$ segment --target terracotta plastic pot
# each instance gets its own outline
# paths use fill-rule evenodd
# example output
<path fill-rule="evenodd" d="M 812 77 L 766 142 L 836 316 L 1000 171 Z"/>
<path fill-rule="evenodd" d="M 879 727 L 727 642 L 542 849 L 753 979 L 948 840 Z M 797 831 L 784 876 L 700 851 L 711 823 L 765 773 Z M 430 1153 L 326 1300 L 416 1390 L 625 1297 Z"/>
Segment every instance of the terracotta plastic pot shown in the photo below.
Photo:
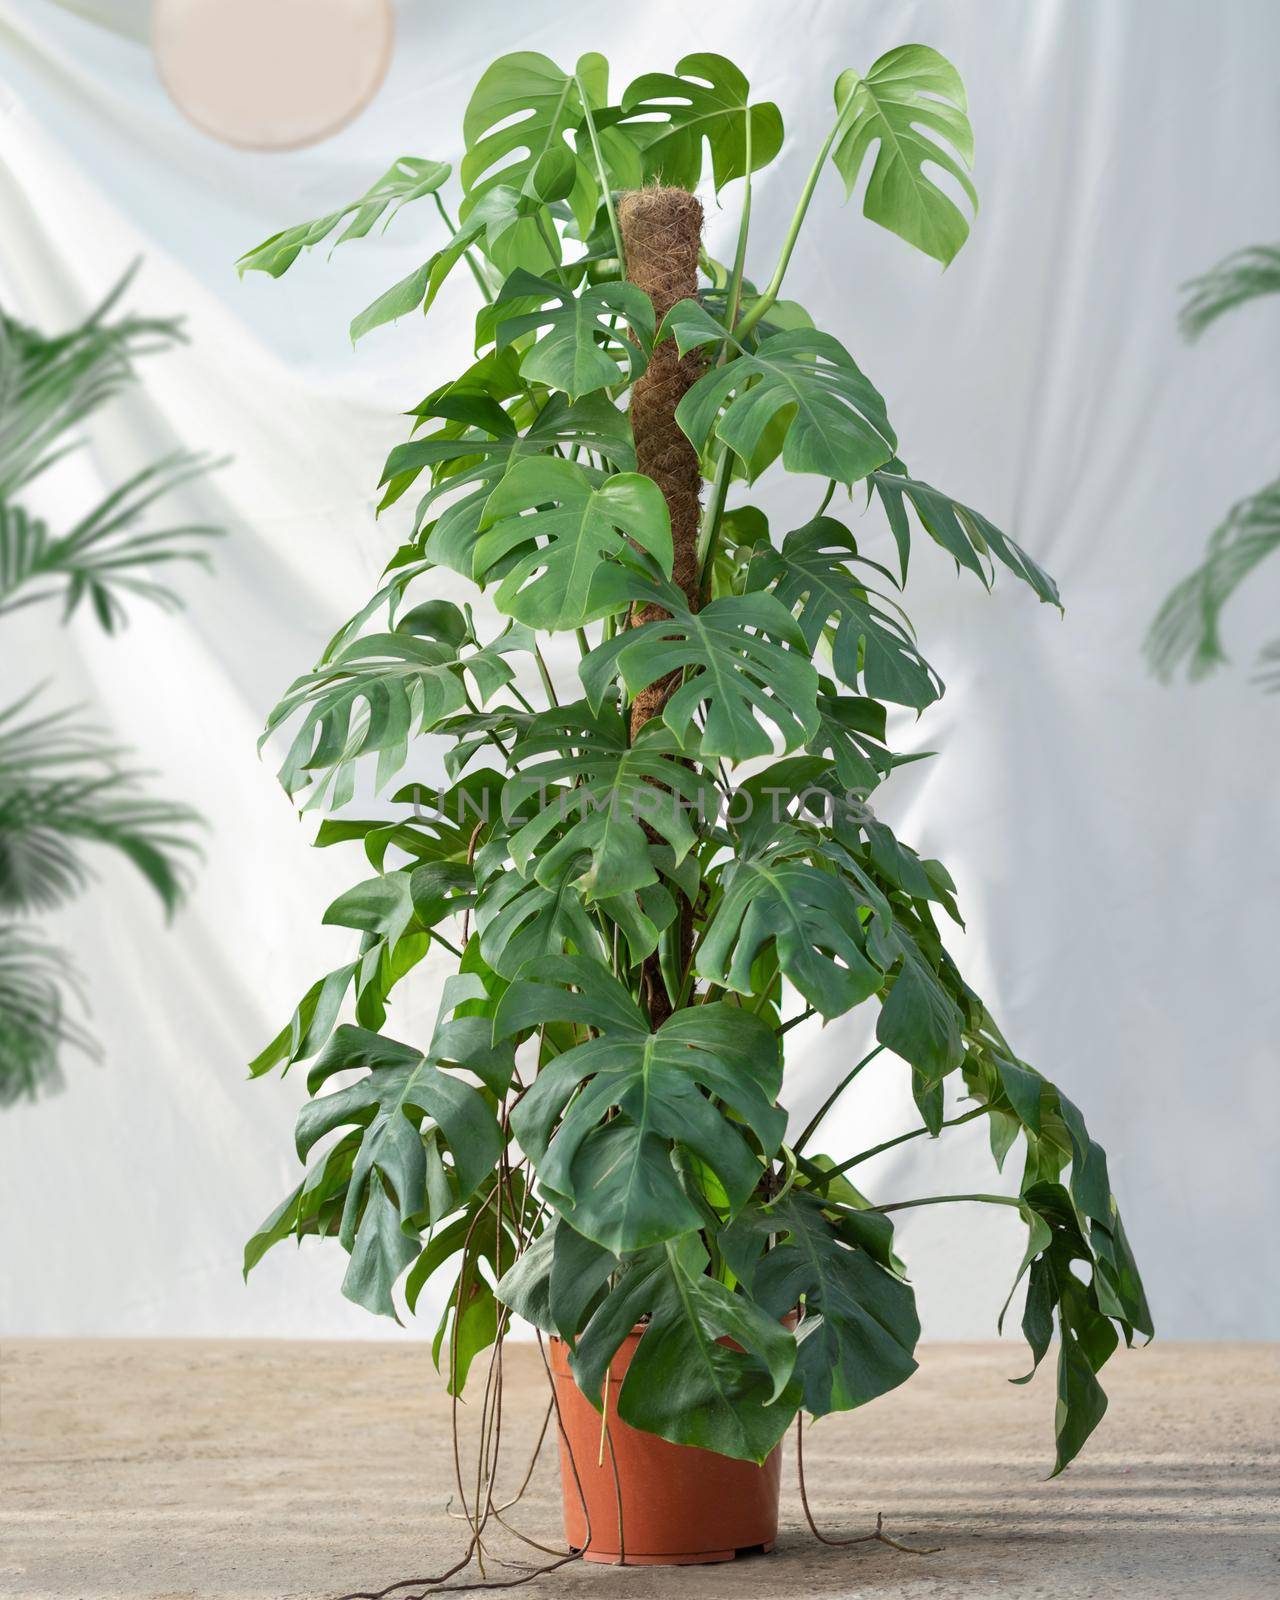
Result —
<path fill-rule="evenodd" d="M 761 1466 L 691 1447 L 678 1445 L 634 1429 L 617 1416 L 617 1395 L 644 1328 L 635 1328 L 611 1362 L 606 1405 L 608 1439 L 604 1437 L 601 1415 L 579 1390 L 569 1368 L 569 1350 L 562 1340 L 551 1339 L 551 1362 L 561 1423 L 560 1453 L 566 1541 L 589 1562 L 630 1565 L 680 1565 L 726 1561 L 742 1554 L 771 1550 L 777 1535 L 781 1456 L 777 1447 Z"/>

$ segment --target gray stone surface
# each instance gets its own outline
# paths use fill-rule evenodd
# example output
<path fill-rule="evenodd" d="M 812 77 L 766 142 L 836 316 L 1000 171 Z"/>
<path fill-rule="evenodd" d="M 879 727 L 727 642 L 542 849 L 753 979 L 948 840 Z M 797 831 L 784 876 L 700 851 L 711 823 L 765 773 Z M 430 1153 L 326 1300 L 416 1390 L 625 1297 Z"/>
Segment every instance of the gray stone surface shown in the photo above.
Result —
<path fill-rule="evenodd" d="M 0 1354 L 0 1594 L 10 1600 L 322 1600 L 444 1570 L 463 1547 L 465 1524 L 446 1515 L 453 1477 L 446 1397 L 423 1344 L 10 1341 Z M 876 1544 L 824 1549 L 803 1527 L 789 1442 L 777 1552 L 716 1567 L 626 1570 L 570 1565 L 515 1592 L 602 1596 L 899 1597 L 903 1600 L 1054 1600 L 1125 1595 L 1130 1600 L 1260 1600 L 1280 1593 L 1278 1351 L 1262 1345 L 1160 1345 L 1117 1356 L 1105 1375 L 1112 1409 L 1081 1460 L 1060 1480 L 1043 1481 L 1051 1456 L 1053 1395 L 1048 1371 L 1025 1389 L 1004 1381 L 1024 1370 L 1021 1346 L 926 1347 L 916 1379 L 863 1412 L 824 1421 L 806 1437 L 806 1469 L 819 1526 L 835 1537 L 868 1531 L 878 1510 L 899 1539 L 943 1547 L 935 1556 L 906 1555 Z M 508 1483 L 519 1482 L 546 1405 L 545 1380 L 535 1346 L 508 1347 L 504 1411 Z M 550 1446 L 511 1521 L 544 1544 L 558 1542 L 558 1485 Z M 486 1576 L 497 1581 L 546 1558 L 508 1539 L 494 1546 Z"/>

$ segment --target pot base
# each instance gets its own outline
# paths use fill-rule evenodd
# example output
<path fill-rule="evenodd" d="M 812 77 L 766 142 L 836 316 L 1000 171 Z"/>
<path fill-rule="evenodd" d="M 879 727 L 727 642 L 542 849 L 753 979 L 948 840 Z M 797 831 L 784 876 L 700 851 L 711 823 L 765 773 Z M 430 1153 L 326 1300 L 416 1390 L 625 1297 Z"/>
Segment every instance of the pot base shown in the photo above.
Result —
<path fill-rule="evenodd" d="M 601 1551 L 575 1551 L 585 1562 L 625 1566 L 676 1566 L 720 1563 L 754 1555 L 772 1553 L 775 1542 L 771 1540 L 765 1543 L 728 1550 L 678 1554 L 639 1554 L 628 1551 L 625 1556 Z"/>
<path fill-rule="evenodd" d="M 625 1566 L 676 1566 L 718 1563 L 772 1550 L 777 1534 L 781 1452 L 776 1448 L 762 1465 L 671 1442 L 633 1428 L 619 1417 L 616 1404 L 633 1354 L 645 1329 L 638 1327 L 625 1340 L 610 1365 L 604 1419 L 580 1391 L 571 1373 L 567 1348 L 558 1338 L 551 1341 L 551 1362 L 561 1428 L 560 1449 L 566 1544 L 589 1563 Z"/>

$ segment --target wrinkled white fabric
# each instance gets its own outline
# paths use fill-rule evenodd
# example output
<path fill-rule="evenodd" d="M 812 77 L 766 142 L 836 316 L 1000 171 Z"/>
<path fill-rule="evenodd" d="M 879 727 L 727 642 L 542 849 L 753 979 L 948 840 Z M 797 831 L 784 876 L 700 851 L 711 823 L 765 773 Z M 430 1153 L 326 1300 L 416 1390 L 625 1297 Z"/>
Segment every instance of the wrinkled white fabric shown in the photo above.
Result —
<path fill-rule="evenodd" d="M 235 277 L 233 258 L 271 232 L 352 199 L 401 153 L 456 160 L 469 86 L 499 49 L 607 53 L 618 82 L 704 47 L 729 53 L 787 119 L 784 155 L 758 182 L 750 270 L 763 279 L 828 118 L 834 76 L 910 39 L 934 44 L 958 64 L 970 92 L 982 208 L 970 242 L 947 273 L 860 217 L 828 172 L 786 284 L 882 387 L 913 471 L 981 507 L 1055 572 L 1068 608 L 1062 620 L 1001 571 L 993 595 L 918 542 L 907 599 L 925 650 L 949 685 L 942 705 L 897 729 L 898 747 L 941 752 L 896 777 L 878 805 L 902 836 L 950 865 L 969 924 L 950 944 L 1020 1052 L 1063 1085 L 1102 1142 L 1163 1335 L 1255 1338 L 1280 1332 L 1275 1280 L 1278 819 L 1273 756 L 1280 706 L 1247 684 L 1249 652 L 1266 636 L 1265 569 L 1230 618 L 1240 664 L 1197 688 L 1157 686 L 1139 658 L 1147 621 L 1226 506 L 1277 471 L 1280 304 L 1251 307 L 1188 351 L 1176 338 L 1177 285 L 1234 247 L 1275 236 L 1280 186 L 1274 91 L 1280 12 L 1266 0 L 1209 8 L 1190 0 L 955 0 L 883 5 L 652 0 L 643 7 L 404 5 L 390 79 L 365 115 L 320 148 L 272 157 L 220 148 L 184 122 L 158 86 L 145 43 L 146 4 L 0 0 L 0 296 L 19 314 L 52 331 L 77 320 L 140 254 L 133 305 L 186 315 L 190 344 L 148 365 L 146 389 L 115 409 L 84 458 L 42 484 L 38 503 L 58 524 L 101 485 L 174 443 L 235 458 L 181 508 L 225 525 L 214 578 L 183 578 L 188 609 L 174 618 L 140 609 L 119 641 L 45 615 L 1 632 L 3 699 L 48 677 L 50 702 L 80 699 L 156 773 L 155 788 L 200 807 L 210 824 L 197 893 L 167 933 L 146 888 L 115 863 L 57 927 L 84 971 L 106 1063 L 71 1062 L 65 1095 L 0 1115 L 0 1176 L 6 1244 L 0 1263 L 0 1326 L 11 1333 L 363 1335 L 388 1329 L 338 1296 L 344 1257 L 334 1245 L 277 1250 L 241 1285 L 241 1242 L 296 1178 L 290 1138 L 302 1075 L 249 1085 L 242 1068 L 315 976 L 347 958 L 357 936 L 319 925 L 327 900 L 365 874 L 357 848 L 317 852 L 254 746 L 267 708 L 373 586 L 410 513 L 372 518 L 376 476 L 410 406 L 467 360 L 471 285 L 459 272 L 432 313 L 348 345 L 347 319 L 434 248 L 440 227 L 428 203 L 410 208 L 385 235 L 301 260 L 284 281 Z M 1021 1249 L 1020 1227 L 1005 1209 L 944 1206 L 907 1213 L 899 1232 L 930 1336 L 988 1337 Z M 876 1199 L 1012 1187 L 992 1174 L 981 1124 L 903 1147 L 858 1172 Z M 912 1125 L 905 1069 L 882 1057 L 830 1125 L 825 1146 L 842 1155 Z M 864 1046 L 870 1017 L 789 1035 L 788 1097 L 805 1116 Z M 441 973 L 432 966 L 395 1003 L 388 1032 L 420 1037 Z M 778 523 L 816 501 L 813 485 L 791 481 L 762 496 Z M 732 214 L 710 204 L 709 247 L 726 255 Z M 858 529 L 882 548 L 888 538 L 869 516 Z"/>

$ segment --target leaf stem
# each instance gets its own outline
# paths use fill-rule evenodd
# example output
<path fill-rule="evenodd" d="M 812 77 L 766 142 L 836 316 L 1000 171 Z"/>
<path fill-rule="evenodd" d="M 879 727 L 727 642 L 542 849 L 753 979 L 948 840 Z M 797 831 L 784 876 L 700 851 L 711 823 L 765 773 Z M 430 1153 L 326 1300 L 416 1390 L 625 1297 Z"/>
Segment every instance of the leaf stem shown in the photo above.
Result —
<path fill-rule="evenodd" d="M 625 257 L 611 189 L 595 123 L 585 89 L 579 76 L 575 75 L 575 80 L 582 106 L 591 144 L 599 181 L 607 212 L 618 261 L 620 277 L 625 277 Z"/>
<path fill-rule="evenodd" d="M 776 301 L 817 184 L 833 145 L 844 124 L 844 118 L 856 92 L 856 87 L 838 108 L 835 121 L 814 162 L 807 177 L 787 232 L 777 266 L 767 288 L 744 316 L 738 330 L 739 336 L 744 337 L 759 323 Z"/>
<path fill-rule="evenodd" d="M 879 1043 L 853 1067 L 829 1095 L 792 1146 L 793 1151 L 798 1155 L 802 1150 L 830 1111 L 838 1099 L 864 1068 L 886 1047 Z"/>
<path fill-rule="evenodd" d="M 927 1127 L 921 1126 L 890 1139 L 859 1153 L 827 1172 L 825 1176 L 832 1178 L 845 1172 L 860 1164 L 901 1144 L 922 1136 L 930 1132 Z M 943 1128 L 955 1127 L 971 1121 L 980 1116 L 988 1114 L 991 1108 L 985 1104 L 942 1123 Z"/>
<path fill-rule="evenodd" d="M 464 253 L 464 258 L 486 303 L 492 303 L 493 293 L 482 271 L 469 248 Z M 446 208 L 437 190 L 432 196 L 441 217 L 451 234 L 456 234 L 459 229 L 450 217 Z"/>
<path fill-rule="evenodd" d="M 557 708 L 560 703 L 552 680 L 541 652 L 535 641 L 532 650 L 543 687 L 552 706 Z"/>
<path fill-rule="evenodd" d="M 884 1213 L 934 1204 L 971 1202 L 997 1204 L 1022 1209 L 1024 1202 L 1017 1197 L 980 1193 L 959 1194 L 924 1197 L 881 1205 L 872 1205 L 862 1209 Z"/>

